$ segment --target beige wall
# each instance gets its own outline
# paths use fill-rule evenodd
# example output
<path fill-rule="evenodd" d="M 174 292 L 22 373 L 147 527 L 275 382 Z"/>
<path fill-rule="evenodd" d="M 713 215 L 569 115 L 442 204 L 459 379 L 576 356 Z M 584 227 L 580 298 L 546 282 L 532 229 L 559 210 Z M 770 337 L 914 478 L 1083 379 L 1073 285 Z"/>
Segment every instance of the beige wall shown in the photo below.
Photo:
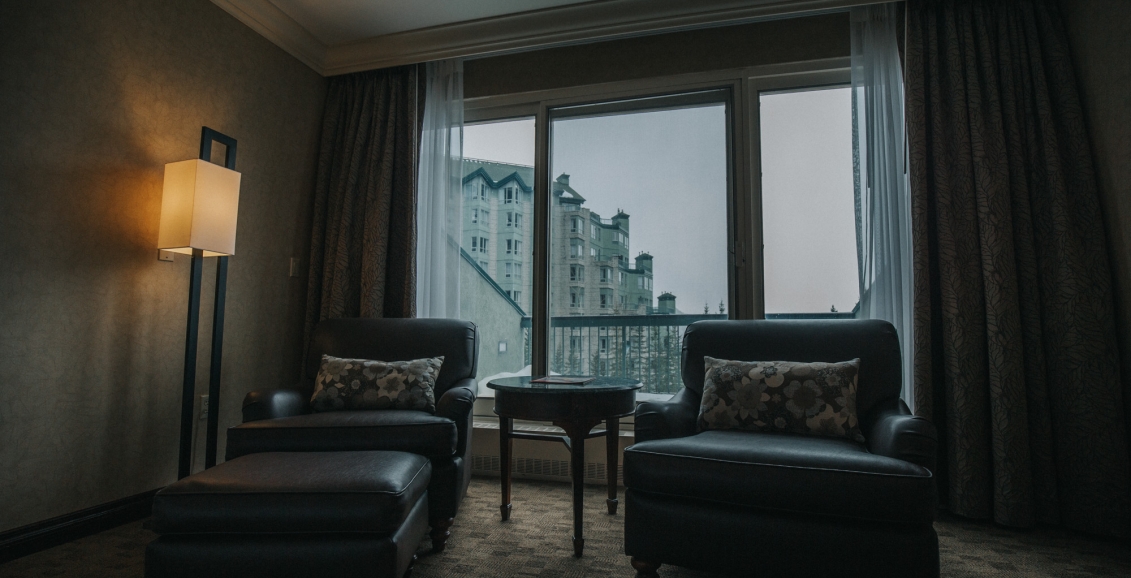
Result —
<path fill-rule="evenodd" d="M 625 80 L 780 63 L 850 56 L 850 45 L 848 12 L 704 29 L 548 49 L 466 61 L 464 96 L 468 98 Z"/>
<path fill-rule="evenodd" d="M 175 479 L 189 261 L 180 255 L 174 263 L 158 262 L 155 248 L 164 163 L 196 158 L 202 124 L 239 139 L 237 169 L 243 174 L 236 253 L 230 262 L 221 427 L 238 423 L 241 397 L 250 389 L 291 383 L 297 372 L 305 278 L 288 278 L 289 257 L 306 257 L 310 199 L 326 81 L 206 0 L 164 0 L 152 2 L 62 0 L 51 2 L 6 2 L 0 17 L 0 203 L 0 531 L 164 486 Z M 198 393 L 206 393 L 214 260 L 206 261 Z"/>
<path fill-rule="evenodd" d="M 1060 4 L 1066 24 L 1095 158 L 1101 202 L 1111 251 L 1126 407 L 1131 416 L 1131 5 L 1125 0 L 1061 0 Z"/>

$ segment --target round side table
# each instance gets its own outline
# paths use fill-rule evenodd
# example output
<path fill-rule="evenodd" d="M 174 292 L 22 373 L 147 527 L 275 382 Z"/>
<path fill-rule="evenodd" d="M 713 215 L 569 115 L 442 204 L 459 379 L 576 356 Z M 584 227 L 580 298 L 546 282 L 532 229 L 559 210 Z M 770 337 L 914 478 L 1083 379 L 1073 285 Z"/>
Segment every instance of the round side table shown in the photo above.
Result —
<path fill-rule="evenodd" d="M 619 418 L 634 413 L 636 391 L 642 387 L 639 381 L 627 378 L 597 377 L 584 385 L 532 383 L 532 377 L 514 377 L 491 380 L 487 387 L 495 391 L 495 412 L 500 418 L 500 457 L 502 496 L 501 514 L 504 521 L 509 519 L 511 508 L 511 460 L 513 439 L 520 439 L 563 442 L 570 449 L 573 492 L 574 541 L 574 557 L 581 557 L 584 545 L 582 530 L 584 455 L 584 443 L 587 438 L 605 436 L 607 452 L 608 497 L 607 504 L 609 515 L 615 514 L 617 509 L 617 478 Z M 565 431 L 565 436 L 513 431 L 513 419 L 551 422 Z M 592 428 L 603 420 L 607 429 L 591 432 Z"/>

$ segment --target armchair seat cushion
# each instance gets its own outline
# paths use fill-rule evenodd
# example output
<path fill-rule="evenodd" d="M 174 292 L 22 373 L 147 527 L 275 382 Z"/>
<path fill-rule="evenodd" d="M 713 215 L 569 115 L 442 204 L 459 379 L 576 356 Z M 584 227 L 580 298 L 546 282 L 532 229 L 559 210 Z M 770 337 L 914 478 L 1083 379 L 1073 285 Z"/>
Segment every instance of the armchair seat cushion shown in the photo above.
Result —
<path fill-rule="evenodd" d="M 625 487 L 651 493 L 733 504 L 768 510 L 876 521 L 911 523 L 929 523 L 934 520 L 935 488 L 931 471 L 909 462 L 869 453 L 863 445 L 848 440 L 788 434 L 735 431 L 707 431 L 691 436 L 640 442 L 626 449 L 624 460 Z"/>
<path fill-rule="evenodd" d="M 457 426 L 453 420 L 421 411 L 407 410 L 351 410 L 308 414 L 247 422 L 228 430 L 227 459 L 253 453 L 269 452 L 369 451 L 378 450 L 409 452 L 433 459 L 449 459 L 457 455 Z"/>

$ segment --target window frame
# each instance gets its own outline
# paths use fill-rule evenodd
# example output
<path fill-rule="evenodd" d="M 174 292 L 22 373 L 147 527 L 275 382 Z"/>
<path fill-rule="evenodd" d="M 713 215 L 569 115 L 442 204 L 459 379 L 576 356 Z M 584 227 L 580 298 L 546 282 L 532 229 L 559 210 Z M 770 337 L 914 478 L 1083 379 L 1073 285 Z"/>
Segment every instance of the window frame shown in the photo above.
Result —
<path fill-rule="evenodd" d="M 763 93 L 797 92 L 851 86 L 851 72 L 846 59 L 836 59 L 842 66 L 811 70 L 797 70 L 785 74 L 750 77 L 746 79 L 748 116 L 750 124 L 747 132 L 749 139 L 749 157 L 746 162 L 750 167 L 751 174 L 759 175 L 758 179 L 751 179 L 750 194 L 754 215 L 751 232 L 752 242 L 759 248 L 751 268 L 755 276 L 753 297 L 756 319 L 765 319 L 765 283 L 763 254 L 762 185 L 760 175 L 762 174 L 760 116 L 760 98 Z M 728 304 L 732 309 L 734 304 Z"/>
<path fill-rule="evenodd" d="M 764 319 L 764 270 L 762 261 L 761 188 L 759 97 L 761 92 L 786 91 L 842 85 L 850 82 L 849 57 L 832 58 L 586 85 L 521 93 L 465 99 L 465 123 L 475 123 L 533 117 L 535 122 L 535 156 L 531 319 L 532 373 L 545 375 L 549 360 L 549 255 L 551 238 L 549 161 L 552 123 L 551 113 L 567 107 L 606 106 L 613 111 L 633 112 L 624 106 L 634 99 L 659 98 L 710 90 L 722 90 L 727 92 L 727 227 L 728 313 L 731 319 Z"/>

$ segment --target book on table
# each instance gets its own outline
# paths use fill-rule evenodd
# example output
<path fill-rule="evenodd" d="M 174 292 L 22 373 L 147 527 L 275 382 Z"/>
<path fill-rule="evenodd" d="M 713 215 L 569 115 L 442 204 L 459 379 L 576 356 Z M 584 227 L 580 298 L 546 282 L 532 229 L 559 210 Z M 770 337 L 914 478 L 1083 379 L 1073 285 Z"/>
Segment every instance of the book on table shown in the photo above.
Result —
<path fill-rule="evenodd" d="M 532 381 L 530 383 L 564 385 L 584 385 L 594 381 L 595 377 L 578 377 L 556 376 L 546 376 L 530 380 Z"/>

